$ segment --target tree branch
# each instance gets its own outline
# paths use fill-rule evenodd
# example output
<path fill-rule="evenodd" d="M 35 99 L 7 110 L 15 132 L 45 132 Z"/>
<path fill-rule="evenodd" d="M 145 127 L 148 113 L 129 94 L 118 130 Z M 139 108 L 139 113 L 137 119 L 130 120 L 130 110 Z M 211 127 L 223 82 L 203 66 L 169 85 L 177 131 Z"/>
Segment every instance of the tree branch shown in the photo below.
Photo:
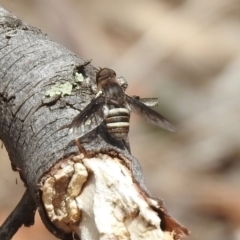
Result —
<path fill-rule="evenodd" d="M 22 224 L 28 225 L 33 223 L 23 217 L 17 221 L 16 217 L 26 208 L 26 202 L 30 202 L 31 207 L 28 211 L 31 217 L 37 206 L 45 226 L 57 237 L 63 239 L 108 239 L 113 238 L 130 239 L 137 239 L 141 234 L 141 239 L 179 239 L 189 234 L 187 229 L 183 227 L 168 215 L 162 201 L 152 197 L 146 188 L 139 162 L 129 154 L 128 148 L 121 142 L 108 138 L 104 124 L 82 138 L 81 143 L 75 144 L 75 140 L 65 129 L 59 130 L 62 126 L 70 123 L 74 116 L 89 103 L 95 94 L 95 81 L 96 69 L 60 45 L 55 43 L 35 28 L 29 26 L 2 8 L 0 8 L 0 129 L 0 138 L 4 143 L 8 152 L 14 170 L 18 171 L 27 188 L 24 196 L 7 221 L 0 229 L 0 236 L 12 228 L 11 234 L 2 239 L 9 239 Z"/>
<path fill-rule="evenodd" d="M 36 210 L 36 206 L 34 200 L 32 199 L 30 194 L 26 190 L 22 198 L 19 203 L 13 211 L 1 226 L 0 229 L 0 239 L 11 239 L 20 227 L 24 224 L 24 226 L 30 226 L 34 224 L 34 217 Z"/>

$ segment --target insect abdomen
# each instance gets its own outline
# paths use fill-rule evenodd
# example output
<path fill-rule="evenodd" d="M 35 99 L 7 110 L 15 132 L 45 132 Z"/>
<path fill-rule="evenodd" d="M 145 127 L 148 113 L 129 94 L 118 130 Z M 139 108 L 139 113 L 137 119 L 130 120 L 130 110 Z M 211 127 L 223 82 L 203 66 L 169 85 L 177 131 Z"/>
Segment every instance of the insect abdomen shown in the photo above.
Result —
<path fill-rule="evenodd" d="M 108 116 L 105 120 L 108 132 L 112 137 L 118 140 L 121 140 L 127 136 L 129 131 L 129 123 L 130 115 L 129 111 L 125 108 L 114 108 L 109 110 Z"/>

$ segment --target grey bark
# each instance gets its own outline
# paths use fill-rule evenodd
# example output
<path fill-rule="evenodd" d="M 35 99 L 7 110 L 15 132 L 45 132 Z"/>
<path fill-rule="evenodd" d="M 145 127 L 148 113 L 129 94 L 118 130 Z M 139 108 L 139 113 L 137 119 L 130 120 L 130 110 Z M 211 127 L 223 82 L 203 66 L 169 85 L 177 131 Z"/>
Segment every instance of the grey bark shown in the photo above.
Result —
<path fill-rule="evenodd" d="M 45 93 L 51 85 L 58 81 L 68 81 L 72 76 L 72 72 L 75 66 L 83 63 L 83 61 L 59 45 L 53 42 L 36 28 L 30 27 L 2 8 L 0 8 L 0 113 L 0 137 L 4 143 L 9 155 L 14 170 L 18 171 L 28 190 L 25 194 L 29 195 L 27 199 L 29 206 L 25 205 L 20 207 L 21 203 L 19 203 L 17 211 L 27 212 L 36 205 L 41 208 L 41 203 L 38 190 L 38 181 L 41 177 L 57 160 L 70 153 L 77 152 L 77 148 L 73 145 L 65 146 L 69 142 L 67 134 L 54 133 L 64 122 L 69 121 L 69 117 L 72 107 L 67 111 L 62 110 L 64 102 L 59 99 L 54 98 L 44 102 L 45 97 Z M 43 209 L 39 209 L 47 227 L 58 237 L 69 238 L 53 228 L 45 217 Z M 21 225 L 15 226 L 16 217 L 11 218 L 12 224 L 8 224 L 9 229 L 13 229 L 17 230 Z M 0 239 L 10 239 L 11 235 L 5 237 L 3 228 L 1 228 Z M 68 105 L 73 98 L 69 97 Z M 22 219 L 23 225 L 26 219 Z M 31 211 L 33 216 L 35 211 Z M 23 218 L 27 215 L 23 214 Z"/>
<path fill-rule="evenodd" d="M 37 29 L 29 26 L 2 8 L 0 8 L 0 138 L 4 143 L 8 152 L 14 170 L 18 170 L 28 190 L 26 194 L 30 194 L 29 201 L 29 205 L 33 198 L 37 206 L 40 207 L 40 212 L 44 222 L 50 230 L 58 237 L 66 237 L 53 228 L 45 217 L 38 191 L 38 182 L 45 173 L 59 160 L 69 155 L 78 153 L 78 149 L 70 137 L 66 134 L 66 130 L 60 131 L 56 131 L 65 124 L 69 123 L 76 114 L 78 110 L 82 109 L 90 101 L 94 94 L 90 86 L 82 86 L 80 90 L 73 91 L 71 96 L 47 98 L 45 94 L 56 82 L 62 83 L 73 80 L 74 71 L 82 72 L 94 81 L 95 69 L 89 65 L 84 69 L 80 67 L 85 61 L 58 44 L 55 43 Z M 114 149 L 119 151 L 122 146 L 106 142 L 101 134 L 97 134 L 97 136 L 92 135 L 86 141 L 85 147 L 90 151 Z M 122 149 L 122 153 L 128 155 L 126 151 Z M 136 167 L 139 168 L 136 161 Z"/>
<path fill-rule="evenodd" d="M 39 189 L 39 182 L 45 174 L 53 167 L 55 163 L 67 156 L 76 155 L 79 151 L 73 139 L 67 133 L 66 129 L 58 131 L 63 125 L 70 123 L 74 116 L 89 103 L 95 93 L 92 89 L 95 79 L 96 70 L 92 65 L 83 66 L 85 61 L 58 44 L 52 41 L 39 30 L 28 25 L 0 7 L 0 138 L 4 143 L 7 150 L 14 170 L 18 171 L 27 189 L 19 204 L 0 229 L 0 239 L 10 239 L 22 224 L 28 226 L 32 224 L 36 208 L 38 208 L 42 219 L 46 227 L 57 237 L 63 239 L 72 239 L 73 235 L 64 233 L 54 227 L 46 216 L 41 200 L 41 193 Z M 137 182 L 144 191 L 149 194 L 144 182 L 141 169 L 136 159 L 131 156 L 124 145 L 118 142 L 108 139 L 105 134 L 104 125 L 82 139 L 82 144 L 88 153 L 94 153 L 99 152 L 108 153 L 112 151 L 123 156 L 131 164 L 131 168 Z M 81 73 L 86 77 L 90 77 L 90 84 L 79 83 L 73 90 L 70 95 L 53 97 L 47 97 L 46 92 L 57 83 L 74 82 L 74 76 L 76 72 Z M 167 214 L 167 218 L 162 223 L 168 229 L 167 222 L 171 220 L 170 228 L 174 229 L 175 223 Z M 165 215 L 164 211 L 159 213 L 164 220 Z M 23 217 L 16 224 L 16 220 L 19 215 Z M 12 229 L 10 234 L 6 235 L 7 230 Z M 28 214 L 18 214 L 23 212 Z"/>

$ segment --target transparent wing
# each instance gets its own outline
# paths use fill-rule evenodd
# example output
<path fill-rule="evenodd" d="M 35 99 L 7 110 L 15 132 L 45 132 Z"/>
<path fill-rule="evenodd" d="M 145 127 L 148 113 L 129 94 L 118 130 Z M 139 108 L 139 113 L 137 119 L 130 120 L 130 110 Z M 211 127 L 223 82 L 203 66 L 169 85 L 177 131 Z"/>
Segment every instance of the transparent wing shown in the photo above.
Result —
<path fill-rule="evenodd" d="M 149 122 L 160 127 L 172 132 L 175 132 L 176 130 L 174 126 L 167 120 L 164 117 L 154 110 L 150 108 L 139 100 L 135 99 L 137 98 L 132 98 L 126 95 L 126 98 L 127 104 L 131 111 L 134 111 L 138 114 L 143 117 Z"/>
<path fill-rule="evenodd" d="M 143 103 L 147 106 L 150 107 L 154 107 L 158 105 L 158 98 L 141 98 L 138 96 L 132 96 L 132 98 L 137 100 Z"/>
<path fill-rule="evenodd" d="M 100 125 L 107 116 L 108 114 L 108 108 L 106 104 L 105 106 L 105 101 L 104 97 L 100 96 L 93 100 L 84 108 L 82 112 L 81 112 L 74 118 L 72 122 L 69 126 L 70 130 L 68 132 L 73 133 L 76 138 L 79 138 L 91 131 Z"/>

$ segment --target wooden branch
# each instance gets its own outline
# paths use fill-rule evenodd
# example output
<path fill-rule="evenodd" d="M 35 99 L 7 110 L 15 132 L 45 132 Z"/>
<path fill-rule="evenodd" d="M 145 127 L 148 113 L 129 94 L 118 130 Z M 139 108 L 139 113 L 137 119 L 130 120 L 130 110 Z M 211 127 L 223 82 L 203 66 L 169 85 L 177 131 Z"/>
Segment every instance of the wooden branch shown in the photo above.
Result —
<path fill-rule="evenodd" d="M 12 228 L 12 233 L 3 239 L 9 239 L 22 224 L 26 225 L 33 223 L 23 218 L 17 222 L 16 218 L 26 207 L 26 201 L 31 203 L 30 211 L 33 215 L 37 206 L 43 222 L 48 229 L 57 237 L 63 239 L 119 239 L 180 239 L 189 234 L 188 230 L 180 225 L 168 215 L 162 201 L 152 197 L 146 188 L 139 162 L 132 157 L 123 143 L 111 139 L 107 136 L 104 124 L 83 137 L 77 147 L 74 137 L 65 129 L 59 130 L 63 125 L 70 123 L 74 116 L 89 103 L 95 94 L 95 81 L 96 69 L 60 45 L 55 43 L 37 29 L 29 26 L 2 8 L 0 8 L 0 132 L 0 138 L 4 143 L 8 152 L 14 170 L 18 171 L 27 188 L 23 198 L 15 209 L 9 221 L 0 228 L 0 236 Z"/>
<path fill-rule="evenodd" d="M 28 227 L 34 224 L 34 218 L 36 210 L 36 206 L 34 200 L 32 199 L 30 194 L 26 190 L 22 198 L 19 203 L 13 211 L 1 226 L 0 229 L 0 239 L 12 239 L 12 238 L 19 228 L 23 225 Z"/>

